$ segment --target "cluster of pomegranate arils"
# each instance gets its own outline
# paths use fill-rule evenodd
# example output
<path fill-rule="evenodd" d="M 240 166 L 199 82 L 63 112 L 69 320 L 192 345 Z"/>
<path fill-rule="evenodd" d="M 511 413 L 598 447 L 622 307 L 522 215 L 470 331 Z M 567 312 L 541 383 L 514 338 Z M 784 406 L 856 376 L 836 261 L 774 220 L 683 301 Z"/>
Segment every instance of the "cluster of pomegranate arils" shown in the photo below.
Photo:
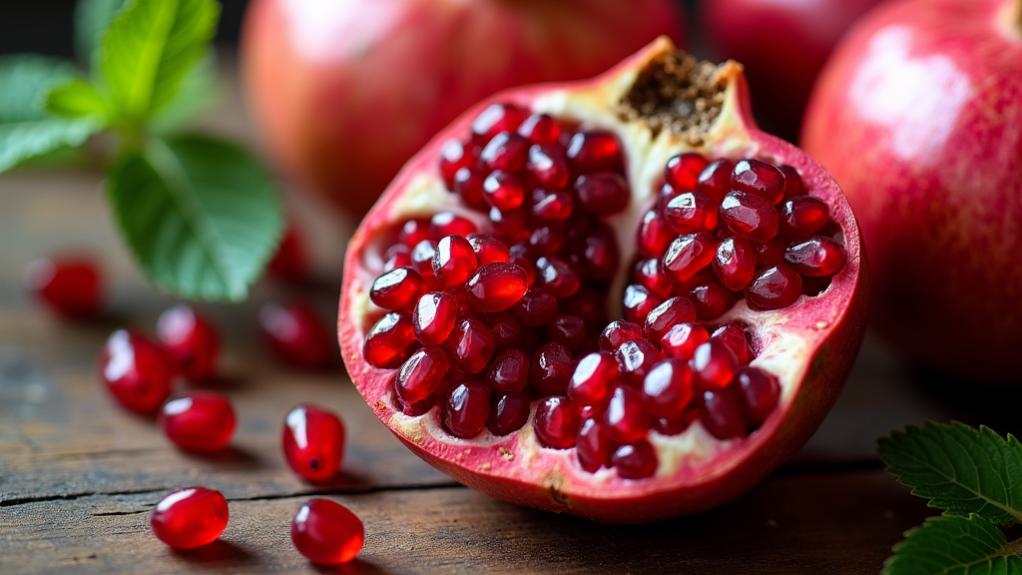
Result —
<path fill-rule="evenodd" d="M 779 402 L 780 386 L 776 376 L 751 365 L 755 351 L 744 326 L 734 322 L 713 323 L 743 298 L 751 309 L 766 310 L 788 307 L 804 294 L 817 295 L 844 265 L 846 256 L 824 202 L 807 195 L 797 170 L 755 159 L 708 159 L 696 153 L 682 153 L 668 161 L 658 197 L 640 221 L 635 238 L 638 254 L 622 298 L 623 319 L 606 323 L 607 294 L 621 262 L 617 238 L 604 219 L 627 209 L 631 200 L 623 147 L 614 133 L 573 124 L 506 103 L 490 105 L 474 121 L 469 137 L 444 145 L 438 167 L 445 186 L 467 209 L 485 214 L 484 230 L 467 217 L 447 211 L 404 221 L 384 256 L 383 270 L 370 289 L 370 298 L 383 312 L 366 335 L 362 352 L 369 365 L 394 370 L 393 395 L 396 406 L 408 416 L 421 416 L 439 404 L 440 423 L 451 436 L 471 440 L 485 431 L 501 437 L 525 426 L 535 401 L 534 432 L 543 447 L 575 450 L 579 466 L 590 472 L 612 467 L 622 478 L 637 479 L 654 475 L 659 463 L 648 432 L 676 435 L 697 420 L 718 439 L 742 438 L 761 426 Z"/>

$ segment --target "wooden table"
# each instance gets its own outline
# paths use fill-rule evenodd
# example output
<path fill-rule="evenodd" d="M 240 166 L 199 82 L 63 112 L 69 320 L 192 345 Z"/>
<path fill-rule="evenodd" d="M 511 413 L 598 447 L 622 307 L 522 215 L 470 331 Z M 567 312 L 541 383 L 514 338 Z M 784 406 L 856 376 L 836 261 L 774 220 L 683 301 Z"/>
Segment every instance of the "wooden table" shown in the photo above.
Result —
<path fill-rule="evenodd" d="M 884 472 L 875 455 L 875 440 L 892 429 L 927 418 L 979 420 L 1008 431 L 997 417 L 973 409 L 977 396 L 934 391 L 933 376 L 911 372 L 879 343 L 870 338 L 836 408 L 801 454 L 746 496 L 717 511 L 648 526 L 609 526 L 502 504 L 458 485 L 412 455 L 376 421 L 341 371 L 318 375 L 289 371 L 268 359 L 255 332 L 255 310 L 260 302 L 289 294 L 278 287 L 261 285 L 248 305 L 204 306 L 226 334 L 224 380 L 215 384 L 233 398 L 241 420 L 231 451 L 220 456 L 196 457 L 174 450 L 150 421 L 131 416 L 113 405 L 95 376 L 97 352 L 110 331 L 125 324 L 151 332 L 158 313 L 175 301 L 146 285 L 117 239 L 103 198 L 101 174 L 78 167 L 70 171 L 22 172 L 0 178 L 0 573 L 50 573 L 66 569 L 84 573 L 317 572 L 291 547 L 288 524 L 295 509 L 311 495 L 328 495 L 351 507 L 365 522 L 369 538 L 357 562 L 339 570 L 348 573 L 496 572 L 537 573 L 876 573 L 901 533 L 930 512 Z M 61 324 L 26 301 L 19 282 L 32 258 L 72 246 L 101 255 L 109 278 L 110 312 L 104 320 L 86 325 Z M 350 434 L 344 476 L 330 486 L 312 486 L 297 479 L 283 463 L 279 443 L 282 418 L 291 405 L 310 399 L 340 411 Z M 220 489 L 231 502 L 231 523 L 220 542 L 197 552 L 173 552 L 154 539 L 148 528 L 148 512 L 169 489 L 197 483 Z M 300 200 L 292 207 L 313 233 L 324 286 L 298 294 L 321 303 L 325 319 L 334 314 L 343 242 L 351 229 L 323 215 L 323 208 Z M 206 127 L 255 141 L 235 104 L 209 115 Z M 228 85 L 227 103 L 237 99 Z"/>

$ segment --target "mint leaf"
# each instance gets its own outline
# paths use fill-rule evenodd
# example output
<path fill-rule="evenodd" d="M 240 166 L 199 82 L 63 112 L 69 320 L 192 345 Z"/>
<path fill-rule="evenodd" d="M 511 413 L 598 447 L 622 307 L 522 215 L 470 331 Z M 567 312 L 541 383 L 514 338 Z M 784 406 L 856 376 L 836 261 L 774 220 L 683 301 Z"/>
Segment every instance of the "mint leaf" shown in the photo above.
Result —
<path fill-rule="evenodd" d="M 99 125 L 92 119 L 71 119 L 47 117 L 43 107 L 44 97 L 50 89 L 74 77 L 74 68 L 65 62 L 45 57 L 24 55 L 0 57 L 0 173 L 24 161 L 69 146 L 78 146 L 99 129 Z"/>
<path fill-rule="evenodd" d="M 84 66 L 95 68 L 98 57 L 101 38 L 109 26 L 114 17 L 127 1 L 125 0 L 78 0 L 75 8 L 74 19 L 74 30 L 75 50 L 78 61 Z"/>
<path fill-rule="evenodd" d="M 1022 520 L 1022 446 L 1010 433 L 1005 439 L 989 428 L 975 429 L 960 423 L 942 424 L 928 422 L 921 427 L 910 427 L 903 432 L 897 432 L 879 441 L 879 454 L 891 473 L 903 484 L 911 488 L 914 495 L 930 499 L 929 505 L 956 514 L 975 513 L 997 524 L 1010 524 Z"/>
<path fill-rule="evenodd" d="M 160 111 L 152 120 L 150 126 L 151 130 L 157 133 L 166 133 L 182 125 L 210 104 L 216 99 L 218 90 L 215 59 L 211 51 L 197 64 L 181 83 L 177 96 L 164 107 Z"/>
<path fill-rule="evenodd" d="M 119 116 L 130 122 L 138 122 L 150 118 L 175 98 L 182 82 L 207 50 L 214 33 L 220 6 L 213 0 L 131 0 L 115 17 L 103 38 L 99 63 L 101 75 L 110 98 Z"/>
<path fill-rule="evenodd" d="M 894 555 L 885 562 L 883 575 L 931 575 L 935 574 L 986 575 L 1000 574 L 1009 575 L 1022 575 L 1022 561 L 1013 545 L 1008 546 L 1003 532 L 993 523 L 977 515 L 967 516 L 945 516 L 930 518 L 921 526 L 908 531 L 905 540 L 894 546 Z"/>
<path fill-rule="evenodd" d="M 109 176 L 108 191 L 120 229 L 136 258 L 156 284 L 186 298 L 224 300 L 241 300 L 272 254 L 283 228 L 278 199 L 269 173 L 245 150 L 227 142 L 196 136 L 180 136 L 164 141 L 154 140 L 140 153 L 131 153 L 120 161 Z"/>
<path fill-rule="evenodd" d="M 67 118 L 92 118 L 98 121 L 105 121 L 108 116 L 108 104 L 103 94 L 98 91 L 92 84 L 80 79 L 73 79 L 50 90 L 45 99 L 45 108 L 50 114 Z"/>

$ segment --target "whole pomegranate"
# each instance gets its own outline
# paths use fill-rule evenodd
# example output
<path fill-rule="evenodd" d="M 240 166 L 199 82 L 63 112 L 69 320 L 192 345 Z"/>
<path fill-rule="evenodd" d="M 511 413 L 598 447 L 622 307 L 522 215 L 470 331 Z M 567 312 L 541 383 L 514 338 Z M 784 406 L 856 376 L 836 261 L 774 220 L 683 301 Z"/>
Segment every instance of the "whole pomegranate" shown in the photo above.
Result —
<path fill-rule="evenodd" d="M 927 0 L 894 2 L 872 13 L 848 36 L 826 68 L 808 110 L 804 134 L 805 147 L 828 167 L 844 188 L 861 224 L 876 282 L 875 325 L 915 358 L 972 380 L 1018 379 L 1015 362 L 1022 335 L 1022 174 L 1022 0 Z"/>
<path fill-rule="evenodd" d="M 348 372 L 376 416 L 416 453 L 463 483 L 507 501 L 609 521 L 648 521 L 713 507 L 742 494 L 799 447 L 823 418 L 853 361 L 864 328 L 864 271 L 856 222 L 836 183 L 800 150 L 757 129 L 748 115 L 747 94 L 739 65 L 699 63 L 662 39 L 605 74 L 589 81 L 518 88 L 482 103 L 451 124 L 409 162 L 360 225 L 348 247 L 339 313 L 339 337 Z"/>
<path fill-rule="evenodd" d="M 809 95 L 817 76 L 841 37 L 858 18 L 882 0 L 712 0 L 703 3 L 703 20 L 711 43 L 720 57 L 738 59 L 745 67 L 751 88 L 756 97 L 756 115 L 761 116 L 766 127 L 793 141 L 797 134 Z"/>
<path fill-rule="evenodd" d="M 373 203 L 404 162 L 435 133 L 471 105 L 499 90 L 524 83 L 585 78 L 597 74 L 663 33 L 681 41 L 683 33 L 682 15 L 673 0 L 471 0 L 254 0 L 248 9 L 242 35 L 241 58 L 248 101 L 272 154 L 287 171 L 349 213 L 361 216 Z"/>

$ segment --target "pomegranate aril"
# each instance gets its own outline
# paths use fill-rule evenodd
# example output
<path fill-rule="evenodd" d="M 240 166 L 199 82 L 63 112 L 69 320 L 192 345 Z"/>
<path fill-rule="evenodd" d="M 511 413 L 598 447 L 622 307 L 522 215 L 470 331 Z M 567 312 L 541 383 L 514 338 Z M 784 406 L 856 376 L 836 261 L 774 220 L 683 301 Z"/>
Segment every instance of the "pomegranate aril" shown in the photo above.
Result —
<path fill-rule="evenodd" d="M 779 168 L 784 175 L 784 198 L 790 198 L 802 195 L 806 193 L 805 187 L 802 179 L 797 170 L 793 167 L 789 165 L 783 165 Z"/>
<path fill-rule="evenodd" d="M 689 297 L 695 308 L 697 318 L 703 321 L 713 320 L 721 316 L 731 308 L 735 301 L 735 294 L 711 277 L 701 280 L 692 287 L 689 292 Z"/>
<path fill-rule="evenodd" d="M 816 198 L 808 196 L 797 196 L 784 201 L 781 207 L 781 217 L 780 222 L 782 235 L 793 240 L 799 240 L 807 238 L 820 231 L 830 220 L 828 207 L 824 202 Z"/>
<path fill-rule="evenodd" d="M 524 169 L 529 155 L 530 142 L 518 134 L 506 132 L 502 132 L 495 135 L 484 147 L 480 155 L 481 162 L 490 170 L 499 170 L 509 173 L 517 174 Z"/>
<path fill-rule="evenodd" d="M 497 103 L 489 106 L 480 113 L 474 120 L 471 128 L 474 141 L 482 143 L 487 142 L 499 132 L 510 132 L 518 129 L 529 114 L 528 110 L 515 104 L 505 103 Z"/>
<path fill-rule="evenodd" d="M 490 316 L 489 321 L 491 331 L 494 337 L 496 348 L 500 350 L 511 348 L 520 348 L 525 345 L 530 339 L 532 334 L 526 330 L 525 326 L 515 316 L 508 312 L 504 312 L 496 315 Z"/>
<path fill-rule="evenodd" d="M 504 435 L 516 431 L 524 426 L 529 416 L 531 403 L 528 397 L 521 393 L 510 393 L 497 396 L 491 409 L 487 424 L 487 428 L 495 435 Z"/>
<path fill-rule="evenodd" d="M 571 174 L 563 147 L 549 145 L 533 145 L 529 148 L 526 166 L 527 181 L 531 186 L 557 190 L 565 189 L 570 182 Z"/>
<path fill-rule="evenodd" d="M 654 448 L 646 439 L 630 445 L 623 445 L 615 451 L 612 457 L 612 464 L 620 478 L 636 480 L 650 477 L 655 474 L 658 464 L 658 459 Z"/>
<path fill-rule="evenodd" d="M 617 361 L 620 376 L 624 381 L 633 385 L 639 386 L 652 366 L 662 358 L 660 350 L 652 343 L 644 339 L 636 339 L 625 342 L 614 351 L 614 356 Z"/>
<path fill-rule="evenodd" d="M 399 241 L 409 247 L 413 247 L 422 241 L 430 239 L 429 223 L 427 221 L 418 219 L 409 219 L 403 224 L 398 237 Z"/>
<path fill-rule="evenodd" d="M 430 238 L 434 240 L 439 240 L 446 236 L 467 236 L 478 231 L 476 224 L 467 218 L 448 211 L 443 211 L 433 215 L 430 220 Z"/>
<path fill-rule="evenodd" d="M 597 216 L 606 216 L 615 214 L 625 209 L 630 201 L 630 193 L 627 181 L 620 174 L 609 172 L 601 172 L 580 176 L 575 182 L 574 188 L 582 209 Z"/>
<path fill-rule="evenodd" d="M 724 440 L 742 437 L 747 434 L 747 424 L 741 399 L 734 388 L 707 390 L 702 392 L 700 408 L 700 420 L 702 424 L 714 437 Z"/>
<path fill-rule="evenodd" d="M 650 209 L 643 216 L 637 231 L 637 248 L 640 254 L 648 258 L 659 258 L 667 248 L 675 234 L 661 214 L 655 209 Z"/>
<path fill-rule="evenodd" d="M 547 325 L 546 334 L 549 340 L 561 343 L 573 352 L 579 349 L 585 345 L 589 339 L 589 335 L 584 320 L 578 316 L 567 314 L 560 314 L 551 322 Z"/>
<path fill-rule="evenodd" d="M 760 270 L 753 279 L 745 292 L 747 302 L 753 309 L 768 310 L 783 308 L 793 304 L 798 299 L 802 292 L 802 280 L 798 273 L 788 265 L 782 264 Z"/>
<path fill-rule="evenodd" d="M 651 421 L 644 405 L 644 396 L 640 390 L 627 386 L 618 386 L 613 392 L 603 416 L 604 429 L 607 436 L 617 443 L 630 444 L 645 438 L 651 425 Z"/>
<path fill-rule="evenodd" d="M 426 239 L 419 242 L 413 246 L 411 253 L 411 267 L 421 276 L 428 286 L 434 286 L 438 287 L 438 283 L 434 274 L 432 263 L 436 253 L 436 244 L 431 240 Z"/>
<path fill-rule="evenodd" d="M 663 298 L 670 297 L 675 287 L 672 277 L 664 271 L 662 264 L 658 258 L 649 258 L 637 261 L 632 274 L 632 281 L 647 288 L 651 292 L 659 297 Z"/>
<path fill-rule="evenodd" d="M 673 326 L 660 338 L 660 345 L 663 353 L 670 357 L 684 360 L 688 360 L 694 355 L 695 349 L 709 339 L 709 334 L 703 326 L 695 323 L 681 323 Z"/>
<path fill-rule="evenodd" d="M 440 153 L 440 170 L 442 178 L 448 190 L 454 191 L 455 177 L 458 171 L 464 168 L 469 168 L 475 165 L 477 161 L 479 150 L 477 146 L 456 140 L 451 140 L 444 144 Z"/>
<path fill-rule="evenodd" d="M 670 158 L 666 165 L 664 173 L 665 180 L 676 190 L 683 191 L 690 191 L 695 189 L 700 175 L 708 165 L 708 160 L 698 153 L 683 153 Z"/>
<path fill-rule="evenodd" d="M 534 261 L 530 257 L 528 244 L 524 242 L 520 242 L 509 247 L 510 262 L 515 264 L 525 271 L 528 285 L 531 286 L 535 283 L 537 272 Z"/>
<path fill-rule="evenodd" d="M 492 263 L 481 266 L 466 285 L 466 290 L 470 303 L 476 310 L 486 313 L 491 313 L 509 309 L 521 299 L 528 289 L 529 281 L 524 269 L 518 265 L 511 263 Z"/>
<path fill-rule="evenodd" d="M 464 236 L 452 235 L 439 239 L 432 263 L 433 271 L 435 276 L 442 287 L 449 288 L 462 285 L 468 280 L 478 267 L 478 261 L 470 243 Z"/>
<path fill-rule="evenodd" d="M 843 246 L 833 239 L 822 236 L 814 236 L 808 240 L 789 246 L 784 255 L 785 260 L 801 274 L 811 277 L 829 277 L 840 271 L 846 263 L 846 254 Z"/>
<path fill-rule="evenodd" d="M 757 427 L 763 424 L 776 407 L 780 397 L 780 384 L 775 376 L 759 368 L 747 366 L 738 371 L 736 378 L 738 390 L 741 396 L 749 423 Z"/>
<path fill-rule="evenodd" d="M 234 410 L 229 400 L 221 394 L 209 391 L 194 391 L 172 399 L 163 404 L 159 420 L 163 433 L 179 448 L 186 451 L 201 452 L 209 452 L 221 450 L 227 446 L 235 430 L 236 418 Z"/>
<path fill-rule="evenodd" d="M 495 350 L 495 341 L 491 332 L 483 321 L 473 318 L 469 318 L 461 321 L 454 330 L 448 342 L 449 356 L 455 366 L 471 374 L 479 373 L 486 368 Z"/>
<path fill-rule="evenodd" d="M 102 306 L 102 282 L 98 265 L 90 259 L 82 257 L 55 257 L 36 260 L 29 266 L 25 278 L 26 289 L 56 314 L 66 319 L 75 320 L 87 319 L 98 315 Z"/>
<path fill-rule="evenodd" d="M 114 332 L 105 343 L 101 356 L 99 369 L 101 377 L 110 393 L 118 403 L 128 410 L 145 415 L 155 412 L 169 395 L 173 367 L 161 348 L 140 333 L 122 329 Z"/>
<path fill-rule="evenodd" d="M 687 430 L 690 426 L 699 416 L 698 407 L 693 406 L 681 413 L 668 418 L 657 418 L 654 422 L 651 429 L 663 435 L 677 435 Z"/>
<path fill-rule="evenodd" d="M 205 318 L 187 305 L 178 305 L 163 312 L 157 322 L 157 335 L 164 349 L 176 365 L 179 373 L 193 382 L 201 382 L 215 376 L 220 348 L 220 338 L 214 326 Z"/>
<path fill-rule="evenodd" d="M 363 344 L 363 356 L 370 365 L 382 368 L 396 368 L 408 358 L 416 341 L 414 330 L 410 319 L 407 315 L 391 312 L 383 316 L 369 331 Z"/>
<path fill-rule="evenodd" d="M 561 227 L 549 226 L 539 226 L 532 230 L 529 236 L 528 241 L 531 254 L 538 256 L 551 256 L 561 251 L 567 240 L 566 234 Z"/>
<path fill-rule="evenodd" d="M 399 243 L 391 246 L 384 252 L 384 262 L 383 271 L 388 272 L 403 267 L 407 267 L 411 266 L 411 249 L 406 245 Z"/>
<path fill-rule="evenodd" d="M 585 323 L 588 330 L 594 332 L 601 326 L 607 324 L 606 301 L 606 296 L 595 291 L 583 288 L 569 299 L 563 302 L 563 310 L 567 313 L 580 317 Z"/>
<path fill-rule="evenodd" d="M 589 353 L 579 361 L 571 377 L 567 394 L 572 401 L 579 405 L 603 405 L 608 398 L 613 384 L 618 376 L 618 368 L 617 361 L 611 353 L 606 351 Z"/>
<path fill-rule="evenodd" d="M 727 194 L 721 203 L 720 210 L 721 219 L 734 234 L 760 243 L 769 241 L 777 234 L 779 227 L 779 219 L 776 211 L 770 201 L 753 194 L 737 191 L 732 191 Z"/>
<path fill-rule="evenodd" d="M 298 511 L 292 520 L 291 539 L 296 549 L 312 563 L 323 565 L 334 565 L 349 562 L 357 556 L 364 543 L 365 535 L 363 523 L 357 516 L 345 507 L 333 501 L 320 498 L 314 498 L 305 503 Z"/>
<path fill-rule="evenodd" d="M 706 167 L 699 175 L 697 180 L 696 189 L 716 198 L 722 198 L 731 188 L 731 174 L 733 167 L 733 162 L 726 159 L 718 159 L 709 163 Z"/>
<path fill-rule="evenodd" d="M 489 174 L 484 181 L 483 188 L 483 195 L 487 202 L 496 209 L 506 212 L 516 209 L 523 204 L 525 197 L 525 187 L 520 178 L 503 171 L 494 171 Z"/>
<path fill-rule="evenodd" d="M 520 242 L 528 237 L 531 229 L 528 224 L 528 215 L 523 207 L 509 210 L 501 210 L 495 207 L 491 207 L 488 212 L 488 217 L 492 225 L 497 236 L 508 243 Z"/>
<path fill-rule="evenodd" d="M 479 265 L 509 261 L 510 255 L 509 249 L 502 241 L 488 234 L 473 233 L 466 237 L 476 257 Z"/>
<path fill-rule="evenodd" d="M 448 393 L 443 404 L 442 419 L 445 428 L 450 434 L 460 438 L 469 439 L 479 435 L 485 427 L 490 412 L 490 393 L 487 387 L 481 383 L 470 382 L 454 386 Z"/>
<path fill-rule="evenodd" d="M 228 503 L 219 491 L 197 486 L 193 486 L 176 490 L 162 498 L 156 505 L 150 517 L 150 525 L 156 537 L 169 546 L 176 549 L 191 549 L 209 544 L 218 539 L 226 527 L 229 519 Z"/>
<path fill-rule="evenodd" d="M 697 273 L 710 265 L 714 258 L 718 240 L 709 232 L 701 232 L 677 237 L 669 246 L 662 260 L 663 269 L 672 275 L 677 282 L 686 282 L 693 278 Z"/>
<path fill-rule="evenodd" d="M 484 196 L 484 183 L 487 175 L 482 169 L 466 168 L 458 169 L 454 177 L 453 191 L 457 194 L 466 205 L 474 209 L 480 210 L 486 208 L 488 204 Z"/>
<path fill-rule="evenodd" d="M 686 361 L 681 359 L 666 359 L 656 363 L 643 380 L 642 389 L 645 401 L 645 409 L 651 416 L 659 418 L 669 418 L 679 415 L 691 402 L 694 395 L 693 374 Z"/>
<path fill-rule="evenodd" d="M 624 157 L 621 144 L 616 135 L 610 132 L 599 130 L 592 130 L 575 133 L 569 142 L 567 154 L 570 165 L 575 172 L 582 174 L 586 174 L 603 171 L 624 171 Z"/>
<path fill-rule="evenodd" d="M 550 396 L 541 401 L 537 408 L 533 425 L 539 443 L 546 447 L 557 449 L 568 449 L 575 445 L 581 422 L 575 406 L 565 396 Z"/>
<path fill-rule="evenodd" d="M 694 307 L 688 299 L 681 297 L 672 297 L 651 310 L 647 317 L 644 330 L 647 337 L 652 341 L 657 341 L 673 326 L 680 323 L 694 321 L 696 313 Z"/>
<path fill-rule="evenodd" d="M 753 248 L 756 254 L 756 259 L 757 267 L 769 267 L 782 263 L 786 247 L 783 241 L 778 237 L 766 243 L 753 243 Z"/>
<path fill-rule="evenodd" d="M 566 393 L 575 365 L 571 352 L 566 346 L 557 342 L 546 342 L 538 348 L 533 356 L 530 366 L 530 382 L 533 389 L 544 395 L 561 395 Z"/>
<path fill-rule="evenodd" d="M 573 196 L 568 192 L 560 190 L 540 190 L 533 194 L 532 214 L 538 221 L 550 223 L 562 222 L 568 220 L 573 213 L 574 203 Z"/>
<path fill-rule="evenodd" d="M 403 412 L 409 415 L 420 415 L 430 409 L 436 401 L 436 396 L 442 387 L 446 375 L 450 367 L 450 363 L 443 351 L 437 348 L 421 348 L 402 364 L 394 383 L 395 391 L 399 406 Z"/>
<path fill-rule="evenodd" d="M 697 347 L 690 362 L 690 366 L 696 374 L 696 383 L 702 389 L 722 389 L 730 385 L 739 366 L 733 353 L 722 341 L 711 339 Z"/>
<path fill-rule="evenodd" d="M 575 445 L 577 458 L 583 470 L 594 473 L 603 467 L 609 467 L 611 463 L 610 459 L 612 454 L 613 448 L 612 442 L 607 438 L 602 425 L 594 419 L 585 419 Z"/>
<path fill-rule="evenodd" d="M 381 308 L 394 311 L 406 311 L 410 309 L 426 290 L 425 282 L 420 274 L 410 267 L 402 267 L 385 273 L 376 278 L 370 290 L 370 299 Z"/>
<path fill-rule="evenodd" d="M 677 233 L 689 233 L 713 230 L 717 225 L 720 200 L 704 192 L 698 191 L 691 191 L 682 193 L 673 197 L 663 206 L 663 217 L 669 226 Z"/>
<path fill-rule="evenodd" d="M 600 282 L 609 282 L 613 280 L 619 266 L 620 255 L 613 231 L 607 227 L 602 225 L 594 228 L 583 240 L 582 263 L 585 273 L 590 280 Z"/>
<path fill-rule="evenodd" d="M 554 296 L 560 299 L 567 298 L 575 294 L 581 285 L 578 275 L 568 263 L 558 257 L 541 257 L 536 261 L 536 265 L 538 274 L 537 278 L 540 285 L 544 287 Z"/>
<path fill-rule="evenodd" d="M 518 129 L 518 133 L 533 143 L 551 145 L 560 143 L 562 134 L 562 129 L 560 123 L 552 117 L 546 114 L 532 114 L 522 123 Z"/>
<path fill-rule="evenodd" d="M 456 298 L 451 294 L 444 292 L 430 292 L 421 296 L 416 304 L 412 313 L 412 323 L 416 337 L 423 345 L 439 345 L 446 341 L 453 329 L 457 318 L 459 306 Z"/>
<path fill-rule="evenodd" d="M 644 324 L 651 310 L 661 303 L 662 299 L 651 292 L 646 287 L 639 285 L 631 284 L 625 287 L 622 305 L 623 312 L 625 319 L 630 322 Z"/>
<path fill-rule="evenodd" d="M 490 387 L 495 391 L 503 393 L 519 392 L 523 390 L 528 381 L 529 369 L 530 362 L 528 356 L 522 351 L 518 349 L 510 349 L 499 353 L 491 363 L 487 372 L 486 380 Z"/>
<path fill-rule="evenodd" d="M 304 479 L 314 482 L 325 482 L 335 477 L 341 467 L 345 446 L 345 428 L 340 418 L 331 411 L 313 404 L 301 404 L 290 410 L 285 418 L 282 434 L 282 446 L 286 461 L 292 470 Z"/>
<path fill-rule="evenodd" d="M 754 194 L 767 200 L 772 204 L 777 204 L 784 196 L 785 176 L 778 168 L 768 163 L 754 159 L 745 159 L 737 162 L 733 168 L 731 182 L 733 189 Z"/>
<path fill-rule="evenodd" d="M 529 289 L 513 308 L 515 314 L 526 326 L 537 327 L 545 325 L 552 321 L 558 314 L 558 300 L 545 288 L 534 287 Z"/>
<path fill-rule="evenodd" d="M 601 350 L 612 352 L 628 341 L 644 338 L 643 328 L 637 324 L 623 320 L 615 320 L 606 326 L 602 332 L 599 339 L 599 346 Z"/>
<path fill-rule="evenodd" d="M 729 237 L 722 240 L 717 248 L 713 262 L 714 271 L 725 287 L 736 292 L 743 290 L 751 280 L 755 273 L 756 265 L 756 253 L 750 242 L 742 238 L 734 237 Z"/>
<path fill-rule="evenodd" d="M 738 323 L 733 322 L 721 326 L 714 330 L 711 337 L 715 340 L 718 340 L 731 350 L 740 365 L 747 365 L 753 358 L 753 353 L 750 347 L 747 335 L 745 331 Z"/>

